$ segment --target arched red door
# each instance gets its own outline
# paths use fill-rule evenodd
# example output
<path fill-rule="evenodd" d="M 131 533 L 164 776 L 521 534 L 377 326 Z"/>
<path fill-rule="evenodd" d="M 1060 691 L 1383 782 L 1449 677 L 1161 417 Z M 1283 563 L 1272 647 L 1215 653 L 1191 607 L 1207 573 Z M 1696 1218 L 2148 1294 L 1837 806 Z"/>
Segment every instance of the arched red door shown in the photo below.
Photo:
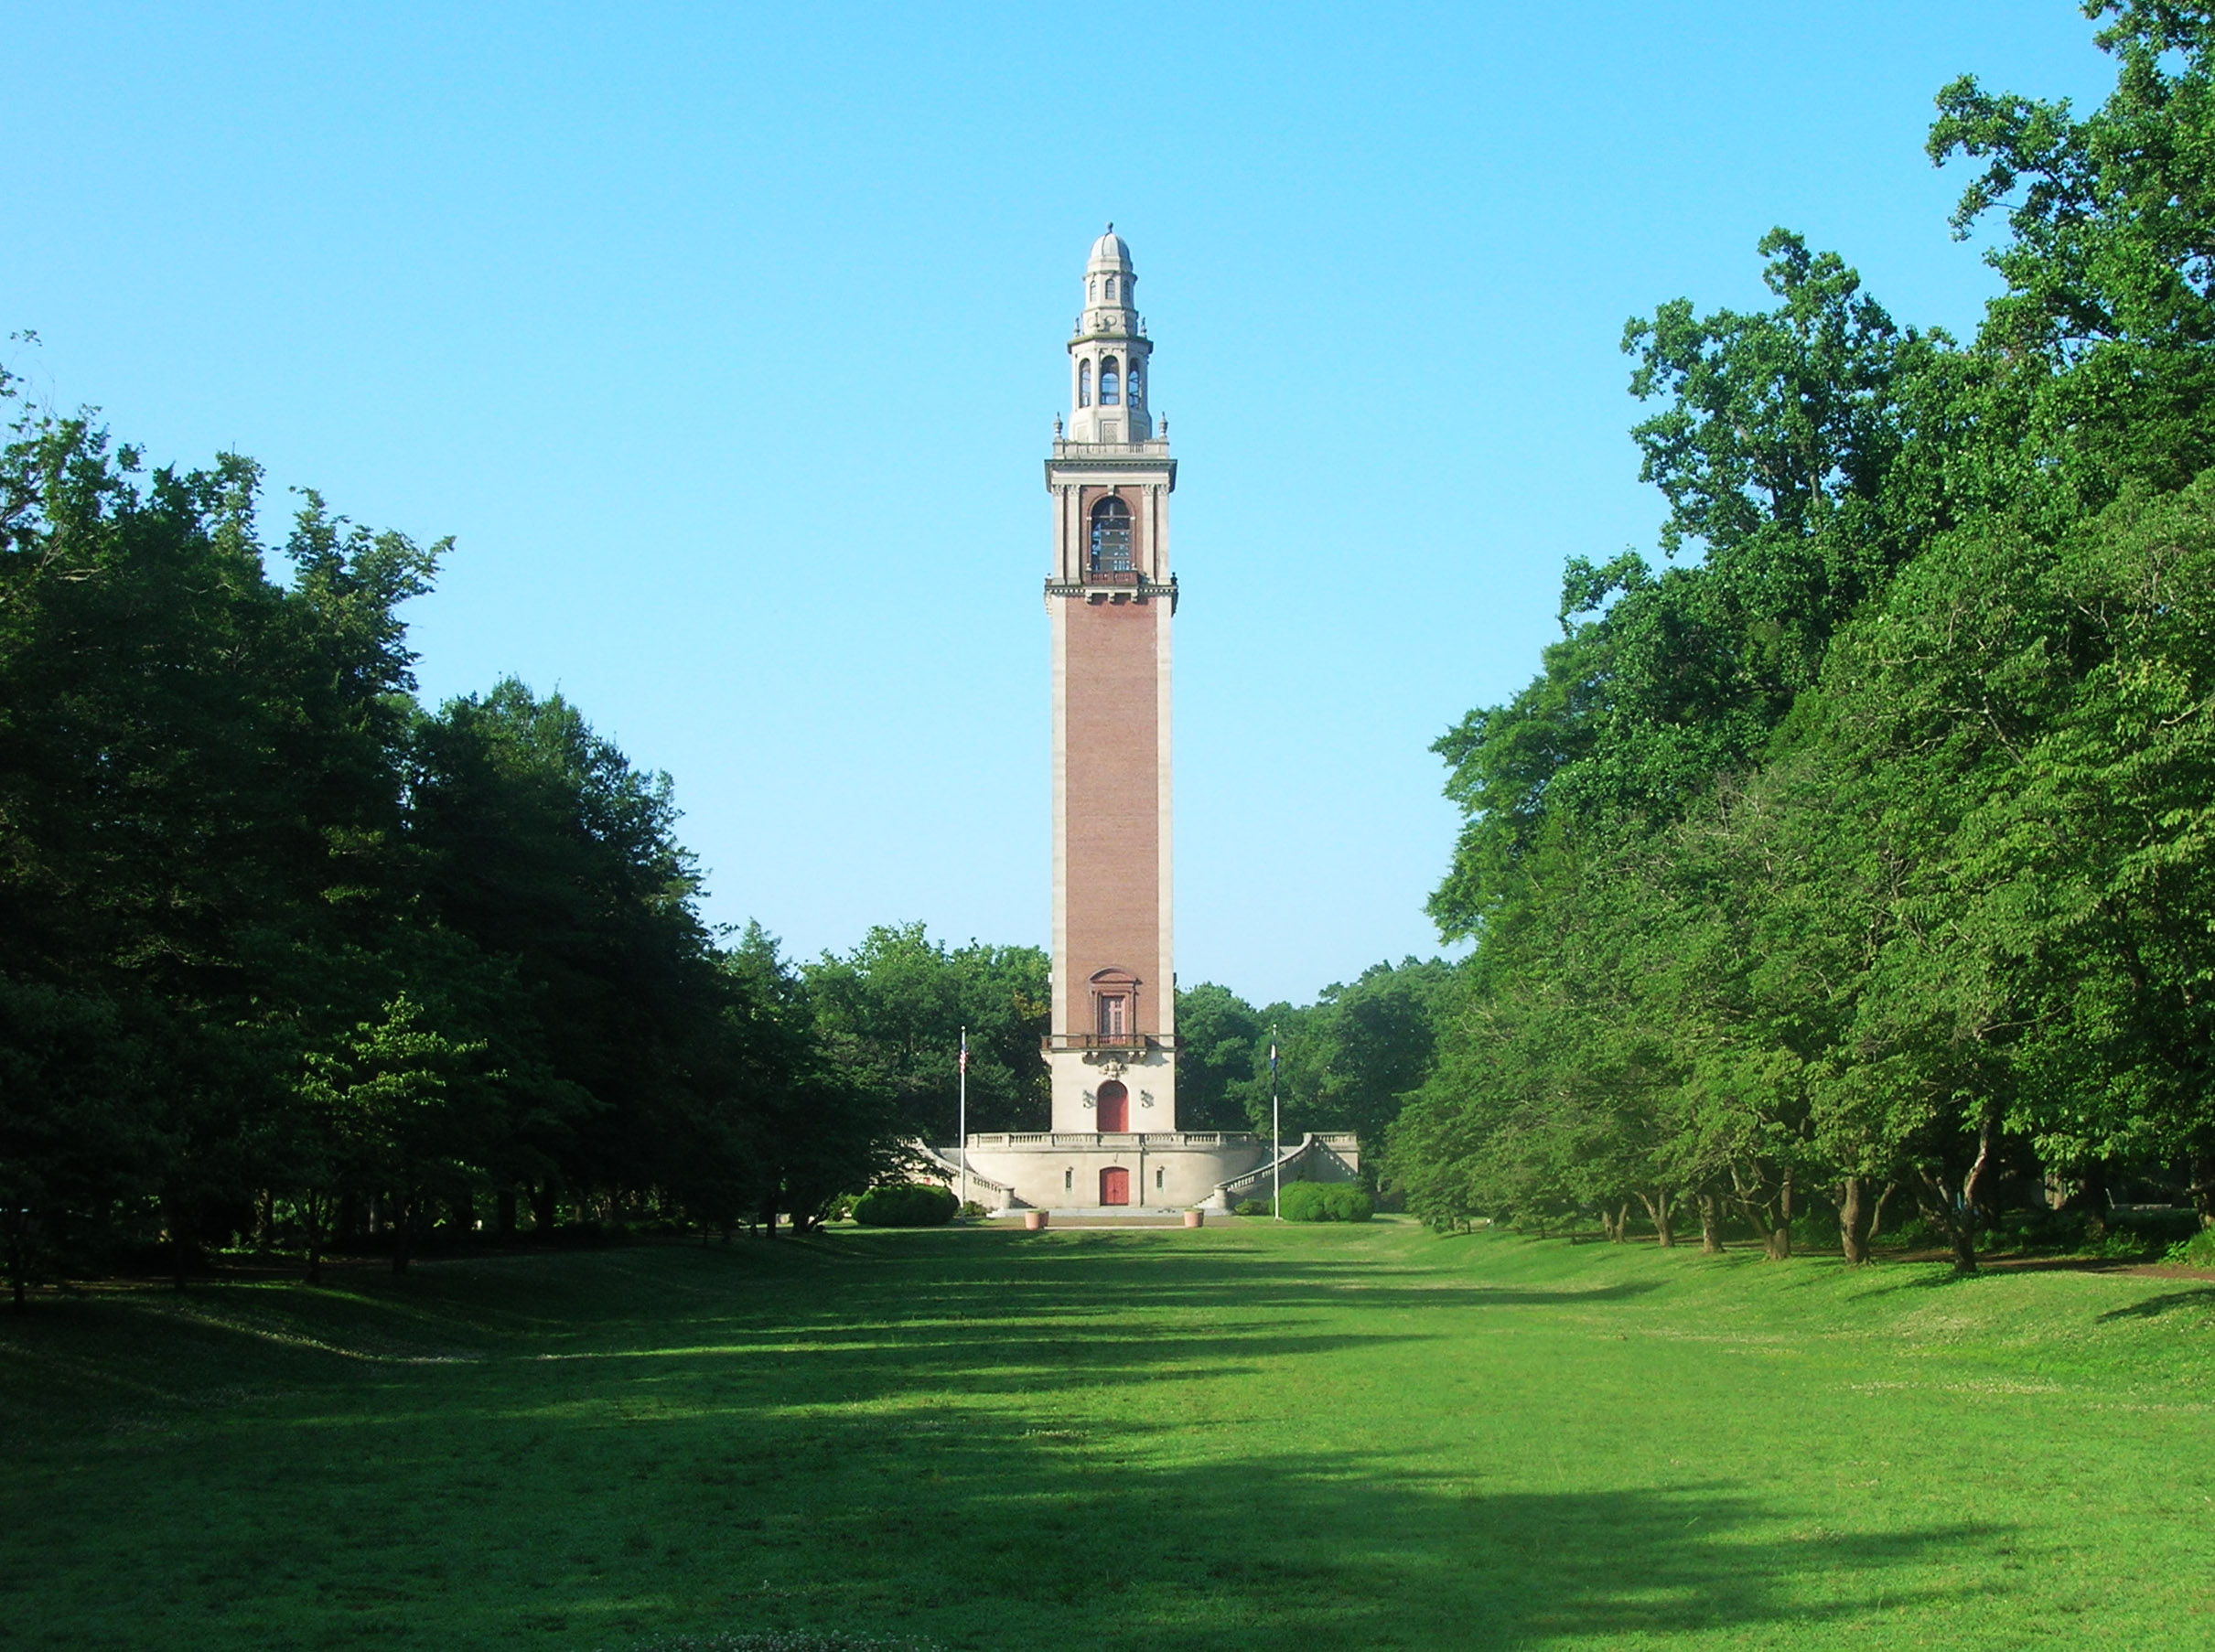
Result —
<path fill-rule="evenodd" d="M 1098 1117 L 1098 1130 L 1102 1132 L 1122 1132 L 1129 1130 L 1127 1089 L 1118 1080 L 1110 1079 L 1101 1084 L 1096 1094 L 1096 1110 Z"/>
<path fill-rule="evenodd" d="M 1100 1203 L 1103 1206 L 1127 1206 L 1130 1202 L 1129 1172 L 1126 1168 L 1112 1167 L 1102 1170 L 1100 1174 Z"/>

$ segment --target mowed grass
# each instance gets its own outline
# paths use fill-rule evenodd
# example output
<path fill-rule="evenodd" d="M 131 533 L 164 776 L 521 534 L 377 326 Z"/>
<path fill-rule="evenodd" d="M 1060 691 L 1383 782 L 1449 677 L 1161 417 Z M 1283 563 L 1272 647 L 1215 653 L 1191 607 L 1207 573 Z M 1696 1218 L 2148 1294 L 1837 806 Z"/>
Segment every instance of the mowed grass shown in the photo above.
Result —
<path fill-rule="evenodd" d="M 11 1647 L 502 1647 L 621 1650 L 678 1635 L 801 1629 L 924 1637 L 951 1648 L 1898 1647 L 2215 1647 L 2215 1284 L 2188 1278 L 2043 1271 L 1950 1282 L 1937 1266 L 1797 1261 L 1424 1232 L 1409 1224 L 1296 1228 L 1249 1220 L 1194 1231 L 834 1233 L 805 1243 L 670 1246 L 425 1264 L 400 1280 L 365 1268 L 320 1291 L 279 1282 L 99 1293 L 1 1325 L 0 1645 Z"/>

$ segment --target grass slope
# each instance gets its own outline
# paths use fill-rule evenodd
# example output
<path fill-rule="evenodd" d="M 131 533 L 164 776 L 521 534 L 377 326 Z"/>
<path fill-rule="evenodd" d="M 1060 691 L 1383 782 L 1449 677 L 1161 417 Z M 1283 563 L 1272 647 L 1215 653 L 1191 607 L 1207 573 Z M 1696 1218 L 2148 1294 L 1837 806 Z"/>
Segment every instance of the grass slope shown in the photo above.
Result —
<path fill-rule="evenodd" d="M 8 1469 L 0 1478 L 0 1647 L 626 1648 L 676 1634 L 803 1628 L 925 1636 L 951 1647 L 1188 1648 L 1200 1636 L 1258 1648 L 2021 1646 L 2215 1646 L 2215 1286 L 2193 1280 L 2051 1272 L 1946 1282 L 1936 1266 L 1842 1267 L 1482 1236 L 1441 1240 L 1404 1224 L 1287 1228 L 1253 1221 L 1193 1231 L 836 1233 L 805 1244 L 639 1249 L 425 1265 L 402 1280 L 364 1271 L 322 1291 L 274 1283 L 103 1293 L 0 1325 Z"/>

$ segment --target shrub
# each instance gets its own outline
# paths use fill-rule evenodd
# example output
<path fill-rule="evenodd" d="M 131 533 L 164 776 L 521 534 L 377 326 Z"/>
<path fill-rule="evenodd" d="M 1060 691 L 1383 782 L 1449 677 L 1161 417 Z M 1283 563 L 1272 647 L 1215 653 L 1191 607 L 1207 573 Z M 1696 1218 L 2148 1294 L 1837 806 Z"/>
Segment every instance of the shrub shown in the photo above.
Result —
<path fill-rule="evenodd" d="M 875 1227 L 923 1227 L 943 1225 L 951 1219 L 959 1206 L 955 1196 L 945 1187 L 924 1184 L 894 1184 L 870 1189 L 855 1202 L 852 1216 L 858 1224 Z"/>
<path fill-rule="evenodd" d="M 2177 1243 L 2188 1243 L 2202 1230 L 2197 1211 L 2182 1208 L 2125 1210 L 2114 1212 L 2109 1218 L 2110 1228 L 2134 1236 L 2146 1246 L 2158 1252 Z"/>
<path fill-rule="evenodd" d="M 1282 1213 L 1286 1221 L 1351 1222 L 1371 1220 L 1374 1211 L 1374 1198 L 1359 1184 L 1299 1182 L 1284 1189 L 1281 1196 Z"/>
<path fill-rule="evenodd" d="M 1239 1202 L 1234 1208 L 1234 1214 L 1243 1217 L 1265 1217 L 1274 1214 L 1271 1200 L 1249 1199 Z"/>
<path fill-rule="evenodd" d="M 2166 1259 L 2170 1264 L 2215 1268 L 2215 1227 L 2201 1230 L 2188 1239 L 2178 1241 L 2168 1249 Z"/>
<path fill-rule="evenodd" d="M 979 1202 L 973 1199 L 961 1205 L 957 1214 L 961 1218 L 970 1220 L 986 1218 L 992 1214 L 988 1208 Z"/>

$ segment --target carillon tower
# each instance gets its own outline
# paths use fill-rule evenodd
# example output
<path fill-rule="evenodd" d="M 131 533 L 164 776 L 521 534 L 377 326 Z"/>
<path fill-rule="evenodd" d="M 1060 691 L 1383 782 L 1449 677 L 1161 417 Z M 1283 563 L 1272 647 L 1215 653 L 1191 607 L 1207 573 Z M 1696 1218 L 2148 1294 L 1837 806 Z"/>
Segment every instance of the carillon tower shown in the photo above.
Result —
<path fill-rule="evenodd" d="M 1044 589 L 1050 632 L 1052 719 L 1052 1004 L 1044 1054 L 1051 1073 L 1051 1131 L 971 1135 L 945 1149 L 924 1149 L 962 1195 L 1000 1209 L 1157 1219 L 1163 1210 L 1228 1210 L 1288 1179 L 1344 1180 L 1359 1173 L 1359 1146 L 1351 1136 L 1308 1135 L 1284 1150 L 1246 1131 L 1178 1130 L 1171 876 L 1171 634 L 1178 591 L 1170 559 L 1169 506 L 1177 469 L 1150 402 L 1150 342 L 1137 311 L 1130 252 L 1112 226 L 1092 246 L 1083 277 L 1083 306 L 1069 343 L 1070 417 L 1057 426 L 1044 477 L 1051 504 L 1051 561 Z"/>
<path fill-rule="evenodd" d="M 1052 1031 L 1047 1042 L 1055 1132 L 1172 1132 L 1177 1131 L 1171 857 L 1171 635 L 1177 592 L 1170 560 L 1169 510 L 1177 467 L 1149 404 L 1151 344 L 1136 309 L 1130 251 L 1111 226 L 1092 247 L 1084 274 L 1084 305 L 1069 344 L 1071 414 L 1044 467 L 1052 510 L 1052 564 L 1044 587 L 1051 637 L 1053 757 Z M 1115 1185 L 1102 1184 L 1100 1204 L 1118 1203 Z"/>

